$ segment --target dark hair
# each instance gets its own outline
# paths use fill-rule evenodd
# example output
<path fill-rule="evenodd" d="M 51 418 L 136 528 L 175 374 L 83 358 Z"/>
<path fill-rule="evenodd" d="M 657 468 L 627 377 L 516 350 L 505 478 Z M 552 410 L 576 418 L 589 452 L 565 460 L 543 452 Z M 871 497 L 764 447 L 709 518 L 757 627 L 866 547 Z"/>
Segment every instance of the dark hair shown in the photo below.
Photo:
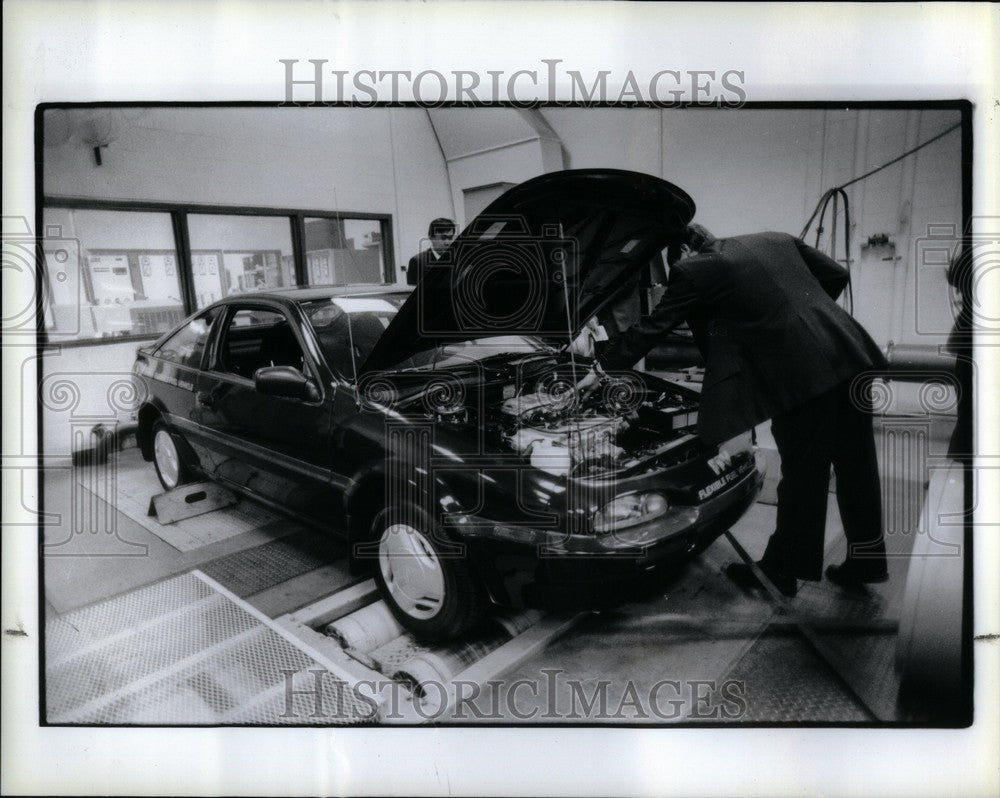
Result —
<path fill-rule="evenodd" d="M 456 225 L 453 220 L 442 217 L 432 220 L 428 229 L 428 237 L 433 238 L 436 234 L 448 232 L 454 233 L 456 230 Z"/>
<path fill-rule="evenodd" d="M 671 266 L 682 257 L 684 246 L 695 252 L 700 252 L 716 240 L 712 233 L 700 224 L 690 224 L 676 231 L 671 234 L 666 243 L 667 255 L 667 265 Z"/>
<path fill-rule="evenodd" d="M 712 244 L 716 240 L 712 233 L 705 227 L 696 223 L 691 223 L 685 229 L 685 242 L 689 248 L 695 251 L 700 251 L 707 246 Z"/>

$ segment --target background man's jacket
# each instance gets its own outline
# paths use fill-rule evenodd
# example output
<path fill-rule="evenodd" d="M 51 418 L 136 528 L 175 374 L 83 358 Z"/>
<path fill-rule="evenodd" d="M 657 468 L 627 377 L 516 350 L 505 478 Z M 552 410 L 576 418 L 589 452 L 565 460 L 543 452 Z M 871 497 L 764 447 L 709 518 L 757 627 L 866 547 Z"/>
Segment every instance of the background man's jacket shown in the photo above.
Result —
<path fill-rule="evenodd" d="M 434 254 L 432 249 L 428 248 L 415 255 L 409 260 L 406 272 L 407 284 L 412 285 L 416 285 L 423 276 L 429 266 L 436 262 L 437 258 Z"/>
<path fill-rule="evenodd" d="M 630 367 L 676 325 L 687 320 L 706 363 L 698 430 L 709 443 L 719 443 L 826 391 L 864 371 L 886 367 L 882 351 L 858 323 L 834 301 L 848 284 L 848 272 L 832 259 L 785 233 L 768 232 L 715 240 L 696 256 L 677 262 L 671 269 L 667 293 L 648 317 L 622 334 L 600 357 L 605 369 Z"/>

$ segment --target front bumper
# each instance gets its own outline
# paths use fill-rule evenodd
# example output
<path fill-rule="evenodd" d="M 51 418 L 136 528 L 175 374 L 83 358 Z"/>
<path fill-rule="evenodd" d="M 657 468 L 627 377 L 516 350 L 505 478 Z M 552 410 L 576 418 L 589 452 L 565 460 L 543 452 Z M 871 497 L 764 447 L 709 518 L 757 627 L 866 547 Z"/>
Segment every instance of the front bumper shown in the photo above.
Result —
<path fill-rule="evenodd" d="M 755 467 L 723 491 L 698 505 L 672 508 L 667 515 L 617 533 L 615 541 L 604 541 L 594 535 L 570 535 L 556 543 L 527 543 L 493 537 L 468 540 L 469 552 L 486 582 L 495 601 L 504 605 L 578 609 L 607 607 L 625 599 L 632 590 L 646 584 L 650 578 L 677 565 L 705 548 L 739 519 L 755 501 L 763 485 L 764 471 L 759 458 Z"/>

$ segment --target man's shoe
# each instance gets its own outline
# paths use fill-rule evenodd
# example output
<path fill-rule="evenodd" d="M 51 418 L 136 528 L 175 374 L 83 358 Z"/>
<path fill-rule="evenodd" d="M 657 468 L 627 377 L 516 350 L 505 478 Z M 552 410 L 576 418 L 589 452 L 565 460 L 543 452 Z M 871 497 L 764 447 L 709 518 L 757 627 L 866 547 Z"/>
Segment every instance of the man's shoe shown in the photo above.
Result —
<path fill-rule="evenodd" d="M 877 566 L 862 564 L 855 560 L 846 560 L 841 564 L 828 566 L 825 572 L 828 579 L 838 585 L 845 587 L 855 587 L 862 584 L 881 583 L 888 581 L 888 574 L 885 565 Z"/>
<path fill-rule="evenodd" d="M 725 568 L 726 575 L 738 586 L 745 590 L 752 589 L 763 589 L 763 586 L 749 565 L 745 563 L 732 563 Z M 797 579 L 793 576 L 771 571 L 758 561 L 757 565 L 772 584 L 784 595 L 788 597 L 794 597 L 797 592 Z"/>

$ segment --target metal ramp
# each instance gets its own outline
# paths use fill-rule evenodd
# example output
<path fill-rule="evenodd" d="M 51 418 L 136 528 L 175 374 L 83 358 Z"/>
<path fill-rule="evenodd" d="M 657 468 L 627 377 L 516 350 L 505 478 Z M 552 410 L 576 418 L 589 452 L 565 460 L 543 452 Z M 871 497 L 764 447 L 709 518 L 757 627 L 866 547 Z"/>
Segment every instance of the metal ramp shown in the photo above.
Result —
<path fill-rule="evenodd" d="M 150 501 L 147 516 L 155 516 L 159 524 L 170 524 L 227 507 L 235 505 L 237 501 L 236 494 L 217 483 L 209 482 L 198 482 L 179 486 L 166 492 L 153 496 Z"/>

